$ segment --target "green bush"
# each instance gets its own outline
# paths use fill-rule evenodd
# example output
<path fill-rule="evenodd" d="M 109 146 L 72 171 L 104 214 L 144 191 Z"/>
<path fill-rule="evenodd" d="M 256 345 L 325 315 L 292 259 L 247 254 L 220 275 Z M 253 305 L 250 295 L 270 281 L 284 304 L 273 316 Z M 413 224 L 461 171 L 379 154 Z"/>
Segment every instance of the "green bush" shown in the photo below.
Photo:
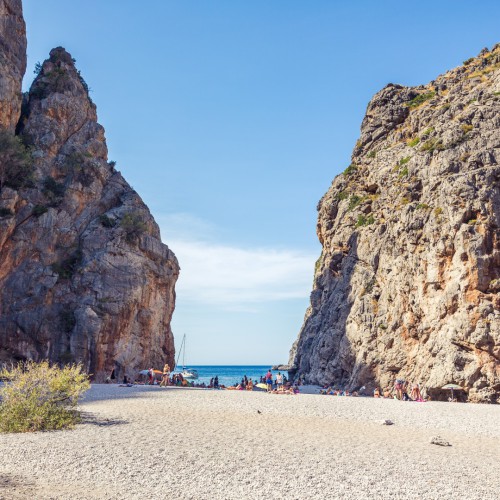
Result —
<path fill-rule="evenodd" d="M 4 186 L 8 186 L 14 189 L 18 189 L 22 187 L 32 180 L 33 172 L 33 161 L 30 149 L 25 146 L 19 137 L 14 135 L 5 129 L 0 129 L 0 191 Z"/>
<path fill-rule="evenodd" d="M 356 165 L 352 163 L 344 170 L 343 174 L 348 176 L 352 175 L 356 173 L 358 169 Z"/>
<path fill-rule="evenodd" d="M 99 220 L 103 227 L 107 228 L 111 228 L 115 227 L 116 223 L 116 220 L 111 218 L 104 214 L 103 214 L 99 216 Z"/>
<path fill-rule="evenodd" d="M 473 130 L 473 125 L 465 124 L 463 124 L 462 123 L 461 128 L 465 135 Z"/>
<path fill-rule="evenodd" d="M 430 152 L 431 153 L 435 151 L 441 151 L 445 149 L 445 147 L 442 141 L 443 140 L 437 139 L 439 138 L 435 138 L 427 141 L 422 145 L 421 150 L 422 151 Z"/>
<path fill-rule="evenodd" d="M 373 150 L 374 151 L 372 151 L 369 153 L 368 153 L 367 157 L 372 159 L 376 157 L 376 154 L 377 152 Z"/>
<path fill-rule="evenodd" d="M 415 108 L 419 106 L 428 100 L 433 98 L 436 94 L 435 90 L 427 93 L 419 94 L 405 105 L 410 108 Z"/>
<path fill-rule="evenodd" d="M 76 173 L 80 173 L 83 169 L 87 160 L 84 154 L 75 151 L 65 156 L 66 157 L 63 165 L 68 173 L 73 175 Z"/>
<path fill-rule="evenodd" d="M 65 187 L 63 183 L 56 182 L 54 178 L 49 176 L 44 179 L 43 186 L 43 192 L 49 199 L 53 205 L 58 205 L 62 200 L 64 196 L 65 192 Z"/>
<path fill-rule="evenodd" d="M 424 136 L 428 136 L 429 135 L 435 131 L 435 128 L 433 127 L 428 127 L 423 133 Z"/>
<path fill-rule="evenodd" d="M 463 60 L 463 65 L 467 66 L 468 65 L 474 61 L 474 57 L 472 57 L 468 59 L 464 61 Z"/>
<path fill-rule="evenodd" d="M 362 214 L 360 215 L 359 215 L 356 223 L 356 227 L 360 227 L 369 225 L 374 223 L 376 221 L 372 213 L 368 217 Z"/>
<path fill-rule="evenodd" d="M 409 147 L 413 147 L 419 144 L 420 140 L 420 138 L 418 137 L 414 137 L 416 138 L 407 141 L 407 144 Z"/>
<path fill-rule="evenodd" d="M 348 198 L 348 192 L 344 190 L 345 191 L 341 191 L 337 193 L 336 192 L 335 198 L 336 200 L 341 201 Z"/>
<path fill-rule="evenodd" d="M 80 249 L 78 249 L 69 257 L 59 262 L 52 263 L 52 270 L 58 274 L 60 278 L 65 279 L 70 279 L 73 275 L 80 264 L 82 259 L 82 253 Z"/>
<path fill-rule="evenodd" d="M 78 398 L 90 388 L 88 375 L 83 372 L 81 365 L 68 365 L 61 369 L 55 365 L 51 366 L 47 361 L 37 363 L 30 361 L 2 371 L 0 377 L 8 382 L 0 390 L 0 432 L 28 432 L 52 430 L 58 430 L 72 427 L 80 421 L 80 415 L 77 409 Z"/>
<path fill-rule="evenodd" d="M 408 156 L 403 158 L 399 161 L 399 165 L 402 166 L 409 162 L 411 158 L 411 156 Z"/>
<path fill-rule="evenodd" d="M 127 242 L 131 243 L 135 241 L 146 231 L 147 227 L 142 218 L 138 213 L 128 212 L 123 217 L 121 221 L 121 227 L 125 230 Z"/>
<path fill-rule="evenodd" d="M 399 173 L 398 176 L 401 178 L 405 176 L 408 176 L 409 172 L 408 167 L 405 166 Z"/>
<path fill-rule="evenodd" d="M 360 196 L 356 195 L 352 195 L 349 200 L 348 209 L 350 211 L 357 207 L 362 201 L 363 200 Z"/>

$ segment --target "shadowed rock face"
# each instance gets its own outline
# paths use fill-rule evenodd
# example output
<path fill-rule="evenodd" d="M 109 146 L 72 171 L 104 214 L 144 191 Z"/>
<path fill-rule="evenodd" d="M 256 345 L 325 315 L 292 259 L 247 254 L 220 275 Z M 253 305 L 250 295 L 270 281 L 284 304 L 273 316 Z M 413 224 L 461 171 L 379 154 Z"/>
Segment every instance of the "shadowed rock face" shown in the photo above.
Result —
<path fill-rule="evenodd" d="M 468 64 L 448 72 L 426 86 L 410 88 L 390 84 L 374 96 L 367 109 L 360 136 L 352 155 L 352 166 L 336 178 L 319 204 L 317 231 L 323 250 L 317 263 L 311 300 L 302 329 L 291 351 L 290 360 L 296 375 L 312 383 L 335 384 L 352 389 L 364 385 L 369 389 L 392 384 L 395 378 L 418 382 L 434 397 L 443 398 L 440 386 L 453 382 L 467 387 L 470 400 L 495 402 L 500 392 L 500 44 L 491 51 L 485 50 Z"/>
<path fill-rule="evenodd" d="M 0 126 L 13 132 L 19 119 L 22 97 L 21 91 L 22 79 L 26 69 L 26 51 L 27 45 L 25 23 L 22 14 L 21 0 L 0 0 Z"/>
<path fill-rule="evenodd" d="M 177 259 L 170 249 L 161 242 L 159 229 L 148 209 L 139 196 L 107 160 L 107 149 L 102 126 L 97 123 L 96 109 L 88 95 L 87 87 L 68 52 L 60 47 L 51 51 L 23 104 L 23 112 L 17 127 L 25 142 L 31 145 L 35 162 L 34 181 L 18 191 L 5 186 L 0 192 L 0 207 L 12 214 L 0 217 L 0 361 L 26 359 L 46 359 L 62 362 L 81 361 L 91 373 L 98 374 L 116 369 L 119 374 L 150 366 L 162 367 L 165 362 L 174 363 L 174 346 L 170 323 L 175 303 L 174 287 L 179 271 Z M 2 2 L 18 6 L 20 16 L 20 2 Z"/>

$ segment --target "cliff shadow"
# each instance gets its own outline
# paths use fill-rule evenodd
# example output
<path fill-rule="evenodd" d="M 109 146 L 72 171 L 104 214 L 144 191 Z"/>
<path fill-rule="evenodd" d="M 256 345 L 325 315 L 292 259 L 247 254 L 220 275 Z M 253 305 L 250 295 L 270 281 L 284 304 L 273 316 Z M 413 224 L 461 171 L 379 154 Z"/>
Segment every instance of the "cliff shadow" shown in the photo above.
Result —
<path fill-rule="evenodd" d="M 310 312 L 305 321 L 300 334 L 297 348 L 296 369 L 289 372 L 295 379 L 302 378 L 305 383 L 333 386 L 340 389 L 360 391 L 364 387 L 361 392 L 370 393 L 379 383 L 373 366 L 366 363 L 366 356 L 360 356 L 358 351 L 364 339 L 360 338 L 356 340 L 359 345 L 355 344 L 347 332 L 352 310 L 355 306 L 366 321 L 370 314 L 365 303 L 371 295 L 375 286 L 375 277 L 378 267 L 378 253 L 369 264 L 358 257 L 359 234 L 356 230 L 346 242 L 338 242 L 331 254 L 324 258 L 322 273 L 315 276 L 314 288 L 311 294 Z M 353 296 L 356 292 L 361 296 Z"/>

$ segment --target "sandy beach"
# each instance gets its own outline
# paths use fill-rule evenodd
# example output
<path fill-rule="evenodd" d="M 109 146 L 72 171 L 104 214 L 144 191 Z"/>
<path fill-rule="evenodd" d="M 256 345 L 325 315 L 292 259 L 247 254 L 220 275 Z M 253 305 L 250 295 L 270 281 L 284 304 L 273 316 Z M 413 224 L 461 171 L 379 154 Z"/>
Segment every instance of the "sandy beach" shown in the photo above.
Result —
<path fill-rule="evenodd" d="M 495 499 L 500 491 L 500 406 L 439 403 L 410 403 L 390 400 L 312 395 L 271 395 L 260 392 L 225 391 L 148 387 L 119 388 L 115 385 L 93 385 L 82 404 L 85 422 L 72 431 L 0 436 L 0 499 L 36 498 L 41 499 L 134 499 L 138 498 L 219 499 L 293 499 L 370 498 Z M 447 448 L 430 444 L 430 439 L 439 434 L 453 445 Z M 391 419 L 395 425 L 380 425 L 382 419 Z"/>

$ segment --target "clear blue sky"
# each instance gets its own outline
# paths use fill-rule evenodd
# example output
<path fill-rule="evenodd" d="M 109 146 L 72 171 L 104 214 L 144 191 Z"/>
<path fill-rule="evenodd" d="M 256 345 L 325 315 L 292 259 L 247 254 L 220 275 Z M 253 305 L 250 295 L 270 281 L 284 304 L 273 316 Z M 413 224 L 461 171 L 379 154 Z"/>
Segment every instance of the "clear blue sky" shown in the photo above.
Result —
<path fill-rule="evenodd" d="M 410 2 L 393 1 L 195 0 L 186 1 L 152 0 L 23 0 L 28 34 L 28 71 L 25 84 L 29 85 L 35 63 L 46 58 L 51 48 L 62 44 L 73 56 L 91 89 L 108 142 L 110 157 L 143 198 L 160 224 L 163 239 L 177 255 L 182 268 L 173 327 L 178 344 L 183 333 L 188 334 L 188 359 L 191 364 L 254 364 L 284 362 L 301 326 L 312 283 L 314 263 L 321 250 L 315 235 L 316 205 L 334 177 L 348 165 L 367 103 L 373 94 L 389 82 L 413 85 L 425 83 L 500 40 L 500 1 L 447 0 Z"/>

